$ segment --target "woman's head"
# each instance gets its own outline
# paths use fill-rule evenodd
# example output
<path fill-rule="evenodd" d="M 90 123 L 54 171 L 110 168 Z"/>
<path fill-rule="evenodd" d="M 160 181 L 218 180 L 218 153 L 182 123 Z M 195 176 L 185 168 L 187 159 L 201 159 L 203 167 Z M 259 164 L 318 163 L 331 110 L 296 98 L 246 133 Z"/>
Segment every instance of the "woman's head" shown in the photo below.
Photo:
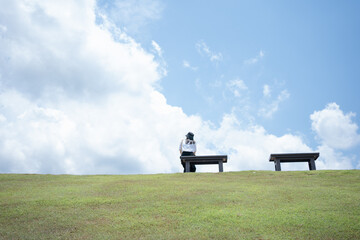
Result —
<path fill-rule="evenodd" d="M 193 140 L 194 136 L 195 135 L 191 132 L 188 132 L 186 136 L 187 139 L 192 140 Z"/>

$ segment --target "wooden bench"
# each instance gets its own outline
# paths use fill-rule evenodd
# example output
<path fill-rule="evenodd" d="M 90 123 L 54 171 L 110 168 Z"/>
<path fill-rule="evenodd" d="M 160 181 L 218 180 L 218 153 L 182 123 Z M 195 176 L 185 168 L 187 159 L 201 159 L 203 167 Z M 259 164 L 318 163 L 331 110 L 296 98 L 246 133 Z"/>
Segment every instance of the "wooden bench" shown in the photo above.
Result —
<path fill-rule="evenodd" d="M 219 172 L 223 172 L 223 163 L 226 163 L 227 161 L 227 155 L 205 155 L 203 156 L 180 156 L 181 161 L 184 163 L 185 163 L 185 172 L 190 172 L 190 163 L 192 163 L 196 165 L 211 164 L 218 164 L 219 166 Z"/>
<path fill-rule="evenodd" d="M 319 156 L 319 153 L 315 152 L 317 153 L 295 153 L 275 154 L 271 154 L 269 160 L 270 162 L 273 161 L 275 165 L 275 171 L 281 171 L 281 168 L 280 163 L 283 162 L 308 162 L 309 168 L 309 170 L 316 170 L 315 161 Z"/>

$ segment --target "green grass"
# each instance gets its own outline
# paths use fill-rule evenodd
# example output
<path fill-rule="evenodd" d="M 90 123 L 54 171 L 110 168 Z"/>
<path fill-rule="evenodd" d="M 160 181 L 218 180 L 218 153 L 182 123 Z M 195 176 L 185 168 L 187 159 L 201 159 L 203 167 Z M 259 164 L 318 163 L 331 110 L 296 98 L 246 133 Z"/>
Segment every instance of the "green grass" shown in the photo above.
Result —
<path fill-rule="evenodd" d="M 289 172 L 253 171 L 222 173 L 203 173 L 144 175 L 110 175 L 104 176 L 40 175 L 0 174 L 0 239 L 360 239 L 360 170 L 348 171 L 315 171 Z"/>

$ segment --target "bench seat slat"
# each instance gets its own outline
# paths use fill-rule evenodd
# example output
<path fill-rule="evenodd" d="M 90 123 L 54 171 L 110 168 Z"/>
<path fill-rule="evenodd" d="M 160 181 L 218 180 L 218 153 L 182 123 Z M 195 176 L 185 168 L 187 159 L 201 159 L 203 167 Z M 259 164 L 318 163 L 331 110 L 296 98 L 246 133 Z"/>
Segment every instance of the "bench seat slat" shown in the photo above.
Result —
<path fill-rule="evenodd" d="M 217 161 L 222 160 L 225 164 L 227 161 L 227 155 L 204 155 L 200 156 L 181 156 L 180 158 L 183 160 L 190 160 L 191 162 L 195 161 L 202 162 L 210 161 L 208 162 L 219 162 Z"/>

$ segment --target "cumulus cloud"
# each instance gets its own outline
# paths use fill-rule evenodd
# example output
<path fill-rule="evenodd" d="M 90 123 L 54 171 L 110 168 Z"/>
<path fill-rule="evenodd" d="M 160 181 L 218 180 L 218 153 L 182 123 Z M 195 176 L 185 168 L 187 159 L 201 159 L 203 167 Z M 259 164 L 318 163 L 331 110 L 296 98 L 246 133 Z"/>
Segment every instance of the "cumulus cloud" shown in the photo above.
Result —
<path fill-rule="evenodd" d="M 216 53 L 210 50 L 210 49 L 205 42 L 201 40 L 202 41 L 197 42 L 196 47 L 198 52 L 203 55 L 207 56 L 210 60 L 212 62 L 217 62 L 222 61 L 223 57 L 221 53 Z"/>
<path fill-rule="evenodd" d="M 360 136 L 357 132 L 358 128 L 357 124 L 352 121 L 352 118 L 356 115 L 353 113 L 344 114 L 339 105 L 335 103 L 329 103 L 323 110 L 317 111 L 310 115 L 310 118 L 312 122 L 312 129 L 315 133 L 321 144 L 317 150 L 322 154 L 318 161 L 318 169 L 351 169 L 359 166 L 353 166 L 353 163 L 356 163 L 356 156 L 347 156 L 341 151 L 343 151 L 360 144 Z"/>
<path fill-rule="evenodd" d="M 352 118 L 355 117 L 355 114 L 350 112 L 351 113 L 344 114 L 340 107 L 335 103 L 330 103 L 323 110 L 319 111 L 315 111 L 310 117 L 312 121 L 312 130 L 316 133 L 322 144 L 323 144 L 335 149 L 347 149 L 356 145 L 360 143 L 360 136 L 357 132 L 358 128 L 357 124 L 352 121 Z"/>
<path fill-rule="evenodd" d="M 83 2 L 77 4 L 49 3 L 35 3 L 27 1 L 21 4 L 14 4 L 7 7 L 13 11 L 2 10 L 0 20 L 9 30 L 0 41 L 2 76 L 4 86 L 16 89 L 27 95 L 34 97 L 49 95 L 52 99 L 56 93 L 70 95 L 74 97 L 85 97 L 96 92 L 96 96 L 120 90 L 138 91 L 157 81 L 160 73 L 155 69 L 159 64 L 153 61 L 153 55 L 145 53 L 137 44 L 125 35 L 117 35 L 122 44 L 115 42 L 111 33 L 103 26 L 95 25 L 94 3 L 89 5 Z M 121 76 L 114 81 L 116 75 Z"/>
<path fill-rule="evenodd" d="M 229 162 L 225 167 L 225 171 L 235 171 L 248 169 L 273 169 L 273 165 L 268 162 L 269 154 L 275 152 L 294 152 L 311 150 L 299 136 L 289 134 L 282 136 L 276 136 L 269 133 L 260 125 L 243 126 L 233 114 L 225 114 L 219 128 L 198 116 L 186 115 L 181 108 L 169 105 L 165 97 L 154 87 L 164 75 L 161 64 L 156 56 L 161 56 L 162 52 L 160 45 L 153 40 L 154 54 L 147 52 L 127 34 L 103 16 L 96 15 L 96 1 L 57 2 L 41 1 L 22 1 L 5 1 L 0 9 L 0 84 L 0 172 L 34 173 L 104 174 L 177 172 L 181 171 L 178 153 L 178 145 L 182 137 L 189 131 L 194 132 L 198 143 L 199 154 L 229 154 Z M 239 80 L 232 82 L 234 88 L 246 91 L 246 85 Z M 103 21 L 97 21 L 98 17 L 104 17 Z"/>
<path fill-rule="evenodd" d="M 312 150 L 302 141 L 301 137 L 289 134 L 284 135 L 280 137 L 267 133 L 263 127 L 258 125 L 253 125 L 249 127 L 244 127 L 234 114 L 225 115 L 219 128 L 217 129 L 202 129 L 200 139 L 205 139 L 200 144 L 201 148 L 207 147 L 209 154 L 218 153 L 229 154 L 229 161 L 226 167 L 231 169 L 229 170 L 249 169 L 266 170 L 274 170 L 274 165 L 268 162 L 269 156 L 272 153 L 297 152 L 308 152 Z M 206 134 L 205 137 L 201 135 Z"/>
<path fill-rule="evenodd" d="M 168 107 L 160 94 L 152 88 L 162 75 L 154 56 L 146 52 L 134 41 L 120 30 L 116 31 L 110 30 L 106 24 L 95 25 L 95 2 L 82 2 L 69 4 L 25 1 L 27 2 L 13 2 L 5 9 L 1 10 L 0 21 L 8 30 L 0 40 L 1 65 L 0 70 L 3 89 L 0 95 L 0 103 L 2 107 L 1 138 L 2 171 L 13 172 L 86 173 L 100 172 L 109 173 L 144 172 L 149 171 L 146 166 L 165 159 L 164 155 L 165 150 L 159 151 L 158 137 L 150 141 L 148 136 L 158 136 L 155 126 L 164 122 L 166 118 L 163 114 L 171 114 L 172 110 L 179 113 L 178 118 L 186 117 L 179 108 L 171 108 L 160 115 L 154 114 L 153 108 L 163 109 Z M 152 163 L 142 162 L 152 146 L 157 153 L 153 153 L 154 159 Z M 172 166 L 164 162 L 159 169 L 163 171 L 172 171 Z M 53 21 L 47 22 L 38 20 L 39 16 Z M 157 123 L 156 119 L 164 119 Z"/>
<path fill-rule="evenodd" d="M 345 156 L 342 152 L 338 151 L 337 150 L 326 145 L 321 145 L 317 148 L 316 152 L 320 152 L 320 156 L 316 162 L 316 165 L 317 169 L 321 170 L 328 169 L 352 169 L 356 166 L 353 166 L 352 162 L 356 160 L 355 156 L 349 157 L 350 156 Z"/>

